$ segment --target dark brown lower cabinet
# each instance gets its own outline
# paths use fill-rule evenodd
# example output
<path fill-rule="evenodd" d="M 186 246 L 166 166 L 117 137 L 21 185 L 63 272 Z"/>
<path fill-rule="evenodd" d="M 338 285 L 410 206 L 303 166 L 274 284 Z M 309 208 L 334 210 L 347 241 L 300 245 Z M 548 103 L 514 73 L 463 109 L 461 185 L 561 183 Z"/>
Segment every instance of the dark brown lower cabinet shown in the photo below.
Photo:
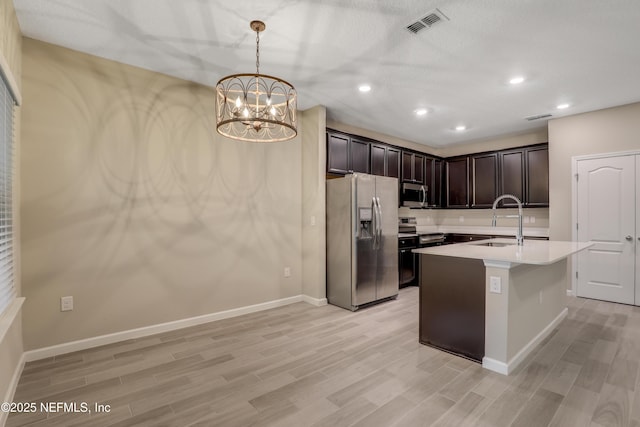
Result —
<path fill-rule="evenodd" d="M 420 254 L 419 307 L 419 342 L 480 362 L 484 356 L 485 346 L 485 269 L 483 260 Z"/>

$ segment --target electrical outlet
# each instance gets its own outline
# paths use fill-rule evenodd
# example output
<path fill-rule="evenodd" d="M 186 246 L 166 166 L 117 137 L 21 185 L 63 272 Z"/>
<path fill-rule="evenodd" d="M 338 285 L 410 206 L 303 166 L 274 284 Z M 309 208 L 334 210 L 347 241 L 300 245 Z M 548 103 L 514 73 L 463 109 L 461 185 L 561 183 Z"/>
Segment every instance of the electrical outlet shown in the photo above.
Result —
<path fill-rule="evenodd" d="M 530 222 L 530 217 L 528 216 L 524 216 L 524 221 L 523 219 L 524 224 L 529 224 Z"/>
<path fill-rule="evenodd" d="M 536 218 L 535 216 L 531 216 L 530 219 L 530 221 L 532 224 L 536 222 Z"/>
<path fill-rule="evenodd" d="M 459 216 L 459 221 L 460 223 L 464 223 L 464 216 Z"/>
<path fill-rule="evenodd" d="M 501 278 L 497 276 L 490 276 L 490 286 L 489 291 L 492 293 L 501 294 Z"/>
<path fill-rule="evenodd" d="M 316 216 L 314 215 L 313 214 L 310 218 L 310 224 L 311 226 L 315 226 L 316 224 Z"/>
<path fill-rule="evenodd" d="M 61 297 L 60 302 L 60 310 L 63 312 L 68 311 L 72 311 L 74 305 L 73 300 L 73 296 L 64 296 L 66 297 Z"/>
<path fill-rule="evenodd" d="M 285 267 L 284 270 L 284 277 L 290 277 L 291 275 L 291 268 L 289 267 Z"/>

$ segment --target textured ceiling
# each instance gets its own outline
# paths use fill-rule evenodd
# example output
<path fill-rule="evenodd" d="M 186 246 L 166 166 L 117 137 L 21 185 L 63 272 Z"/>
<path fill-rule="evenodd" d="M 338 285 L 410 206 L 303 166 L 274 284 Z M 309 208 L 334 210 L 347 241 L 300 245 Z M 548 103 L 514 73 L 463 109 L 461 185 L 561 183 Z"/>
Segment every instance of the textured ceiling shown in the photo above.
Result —
<path fill-rule="evenodd" d="M 528 122 L 524 117 L 548 113 L 556 117 L 640 101 L 640 0 L 399 0 L 239 0 L 13 0 L 24 36 L 212 86 L 226 74 L 255 71 L 255 36 L 248 23 L 256 18 L 265 21 L 267 28 L 260 38 L 261 72 L 289 80 L 299 92 L 299 109 L 325 104 L 329 119 L 436 147 L 544 127 L 546 120 Z M 437 8 L 449 19 L 413 35 L 404 27 Z M 527 79 L 515 87 L 507 81 L 518 74 Z M 364 82 L 372 86 L 370 93 L 360 93 L 357 87 Z M 426 107 L 428 114 L 418 118 L 413 112 Z M 570 103 L 566 110 L 556 110 L 559 103 Z M 468 127 L 461 133 L 454 128 L 461 123 Z"/>

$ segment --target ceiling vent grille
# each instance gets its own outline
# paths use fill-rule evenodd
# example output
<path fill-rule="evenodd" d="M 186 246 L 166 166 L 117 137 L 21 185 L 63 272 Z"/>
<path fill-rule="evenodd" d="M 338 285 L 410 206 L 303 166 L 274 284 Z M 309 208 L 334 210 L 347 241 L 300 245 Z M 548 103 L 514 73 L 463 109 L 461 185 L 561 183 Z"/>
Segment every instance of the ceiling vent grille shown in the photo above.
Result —
<path fill-rule="evenodd" d="M 442 13 L 439 9 L 435 9 L 435 10 L 427 14 L 414 22 L 411 23 L 405 27 L 410 33 L 416 34 L 420 31 L 424 29 L 430 28 L 435 25 L 444 21 L 445 20 L 449 20 L 447 16 Z"/>
<path fill-rule="evenodd" d="M 552 117 L 552 114 L 540 114 L 542 115 L 537 115 L 526 117 L 524 118 L 528 121 L 533 121 L 542 119 Z"/>

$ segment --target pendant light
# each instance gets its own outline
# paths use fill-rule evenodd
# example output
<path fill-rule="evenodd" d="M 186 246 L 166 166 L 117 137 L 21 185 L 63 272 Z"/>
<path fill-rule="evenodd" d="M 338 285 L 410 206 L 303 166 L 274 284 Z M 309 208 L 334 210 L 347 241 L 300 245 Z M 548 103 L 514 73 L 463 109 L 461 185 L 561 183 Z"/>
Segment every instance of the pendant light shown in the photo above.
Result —
<path fill-rule="evenodd" d="M 256 142 L 271 142 L 284 141 L 294 138 L 297 134 L 297 94 L 295 88 L 289 83 L 279 78 L 267 75 L 260 74 L 259 48 L 260 34 L 266 27 L 262 21 L 251 21 L 250 27 L 256 34 L 256 72 L 252 74 L 237 74 L 226 76 L 219 80 L 216 86 L 216 122 L 217 130 L 221 135 L 238 140 Z"/>

